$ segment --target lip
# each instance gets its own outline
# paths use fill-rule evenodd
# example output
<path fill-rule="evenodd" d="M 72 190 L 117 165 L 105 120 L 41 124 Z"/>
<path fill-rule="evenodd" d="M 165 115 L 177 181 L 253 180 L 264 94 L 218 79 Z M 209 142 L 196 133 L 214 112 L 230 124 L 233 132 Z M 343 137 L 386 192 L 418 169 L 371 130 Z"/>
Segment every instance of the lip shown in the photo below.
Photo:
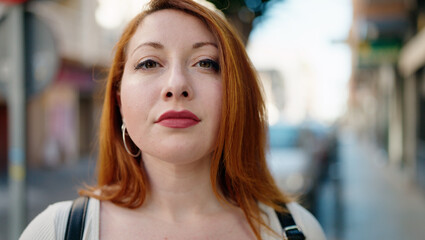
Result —
<path fill-rule="evenodd" d="M 187 110 L 179 111 L 175 111 L 171 110 L 173 111 L 168 111 L 162 114 L 155 122 L 163 126 L 171 128 L 187 128 L 195 125 L 199 123 L 200 119 L 193 113 Z"/>

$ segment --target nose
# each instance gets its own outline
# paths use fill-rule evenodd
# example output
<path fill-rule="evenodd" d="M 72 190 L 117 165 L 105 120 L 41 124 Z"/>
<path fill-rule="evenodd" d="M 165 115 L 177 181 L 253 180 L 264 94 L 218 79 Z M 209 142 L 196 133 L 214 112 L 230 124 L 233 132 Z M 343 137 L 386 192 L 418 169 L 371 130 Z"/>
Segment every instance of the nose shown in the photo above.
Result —
<path fill-rule="evenodd" d="M 163 89 L 161 94 L 163 99 L 167 101 L 174 99 L 177 100 L 179 99 L 184 100 L 189 100 L 193 98 L 193 91 L 191 86 L 190 81 L 189 73 L 183 68 L 176 66 L 171 68 L 169 74 L 166 84 Z"/>

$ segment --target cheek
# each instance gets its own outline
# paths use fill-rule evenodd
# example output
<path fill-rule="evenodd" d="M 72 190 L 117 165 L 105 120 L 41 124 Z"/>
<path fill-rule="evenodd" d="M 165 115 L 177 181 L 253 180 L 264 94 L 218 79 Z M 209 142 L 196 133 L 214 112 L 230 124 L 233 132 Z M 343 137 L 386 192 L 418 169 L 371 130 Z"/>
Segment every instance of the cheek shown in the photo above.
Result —
<path fill-rule="evenodd" d="M 213 87 L 214 91 L 211 91 L 211 88 L 208 90 L 212 92 L 212 93 L 209 97 L 209 104 L 211 105 L 210 108 L 214 114 L 214 118 L 216 127 L 217 129 L 220 122 L 222 110 L 222 101 L 223 96 L 222 91 L 222 87 L 220 83 Z"/>
<path fill-rule="evenodd" d="M 208 134 L 212 134 L 210 140 L 210 150 L 213 151 L 213 149 L 216 143 L 219 133 L 221 120 L 222 118 L 222 92 L 221 85 L 216 87 L 213 96 L 210 96 L 209 107 L 211 115 L 211 119 L 212 121 L 210 131 L 212 131 Z"/>
<path fill-rule="evenodd" d="M 123 117 L 126 121 L 126 124 L 130 124 L 136 120 L 146 120 L 148 116 L 149 110 L 153 104 L 154 100 L 152 95 L 154 94 L 150 91 L 148 86 L 144 86 L 140 83 L 128 81 L 127 82 L 123 81 L 120 94 L 121 96 L 121 110 Z"/>

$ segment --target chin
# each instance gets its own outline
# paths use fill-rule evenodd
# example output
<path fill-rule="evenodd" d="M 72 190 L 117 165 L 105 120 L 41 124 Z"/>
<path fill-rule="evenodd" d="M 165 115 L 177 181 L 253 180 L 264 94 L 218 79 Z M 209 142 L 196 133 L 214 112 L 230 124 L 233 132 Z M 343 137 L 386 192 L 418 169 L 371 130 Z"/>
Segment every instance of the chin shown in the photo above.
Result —
<path fill-rule="evenodd" d="M 178 165 L 180 165 L 192 163 L 199 161 L 206 160 L 210 160 L 212 153 L 211 151 L 200 151 L 200 148 L 187 148 L 183 149 L 179 147 L 174 148 L 169 146 L 168 147 L 164 147 L 159 153 L 155 154 L 146 154 L 155 158 L 166 162 L 171 163 Z"/>

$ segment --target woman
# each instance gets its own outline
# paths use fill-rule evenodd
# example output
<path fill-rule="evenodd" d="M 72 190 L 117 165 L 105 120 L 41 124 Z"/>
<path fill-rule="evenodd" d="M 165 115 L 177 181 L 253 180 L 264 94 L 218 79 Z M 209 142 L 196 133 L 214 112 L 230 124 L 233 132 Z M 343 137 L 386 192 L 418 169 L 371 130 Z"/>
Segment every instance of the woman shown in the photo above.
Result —
<path fill-rule="evenodd" d="M 278 190 L 267 168 L 265 158 L 266 136 L 266 116 L 258 78 L 236 33 L 220 15 L 190 0 L 155 0 L 150 2 L 149 7 L 130 22 L 116 46 L 116 53 L 106 84 L 106 92 L 101 119 L 97 185 L 80 193 L 90 197 L 83 239 L 282 239 L 283 235 L 275 210 L 282 212 L 288 211 L 281 204 L 285 204 L 308 239 L 325 239 L 323 232 L 313 216 Z M 63 202 L 52 205 L 37 217 L 22 234 L 21 239 L 63 239 L 71 202 Z"/>

